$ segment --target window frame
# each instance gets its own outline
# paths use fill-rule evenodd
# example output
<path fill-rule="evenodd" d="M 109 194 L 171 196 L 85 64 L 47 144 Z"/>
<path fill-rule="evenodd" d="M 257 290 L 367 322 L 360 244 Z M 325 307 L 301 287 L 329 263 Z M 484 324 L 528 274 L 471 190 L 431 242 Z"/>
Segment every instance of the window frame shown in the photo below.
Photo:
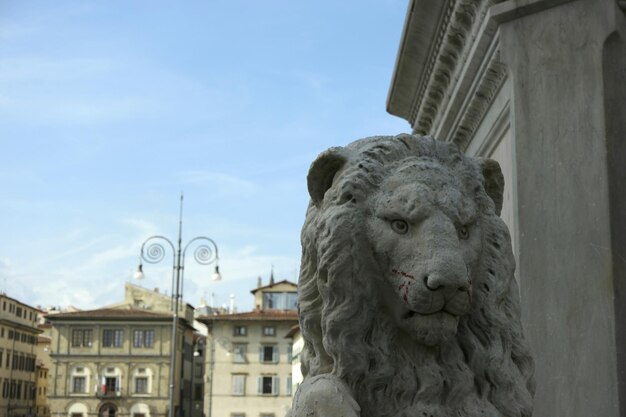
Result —
<path fill-rule="evenodd" d="M 154 347 L 155 333 L 154 329 L 133 329 L 133 348 L 145 348 L 149 349 Z"/>
<path fill-rule="evenodd" d="M 232 374 L 231 379 L 231 396 L 246 396 L 246 374 Z"/>
<path fill-rule="evenodd" d="M 275 364 L 279 363 L 280 359 L 280 353 L 278 345 L 274 344 L 261 344 L 259 348 L 259 363 L 269 364 L 271 363 Z M 271 359 L 267 360 L 268 356 L 269 351 L 266 349 L 271 349 Z"/>
<path fill-rule="evenodd" d="M 242 364 L 248 363 L 247 356 L 247 344 L 243 343 L 236 343 L 234 344 L 233 345 L 233 363 L 244 363 Z"/>
<path fill-rule="evenodd" d="M 235 325 L 233 328 L 233 336 L 242 337 L 248 336 L 247 335 L 247 326 L 243 325 Z"/>
<path fill-rule="evenodd" d="M 112 328 L 110 329 L 103 329 L 102 334 L 102 348 L 122 348 L 124 339 L 124 330 L 119 328 Z"/>
<path fill-rule="evenodd" d="M 149 394 L 149 380 L 148 376 L 135 376 L 134 381 L 134 393 L 137 394 Z M 139 389 L 141 385 L 143 389 Z"/>
<path fill-rule="evenodd" d="M 257 394 L 263 396 L 278 396 L 280 392 L 280 378 L 276 375 L 260 375 L 257 380 Z M 266 387 L 270 387 L 270 392 L 266 392 Z"/>
<path fill-rule="evenodd" d="M 93 347 L 93 330 L 84 328 L 75 328 L 77 329 L 72 329 L 71 344 L 72 347 Z"/>
<path fill-rule="evenodd" d="M 86 392 L 86 385 L 87 379 L 85 375 L 73 375 L 71 380 L 72 382 L 72 388 L 71 393 L 74 394 L 85 394 Z M 81 389 L 76 389 L 79 388 Z"/>

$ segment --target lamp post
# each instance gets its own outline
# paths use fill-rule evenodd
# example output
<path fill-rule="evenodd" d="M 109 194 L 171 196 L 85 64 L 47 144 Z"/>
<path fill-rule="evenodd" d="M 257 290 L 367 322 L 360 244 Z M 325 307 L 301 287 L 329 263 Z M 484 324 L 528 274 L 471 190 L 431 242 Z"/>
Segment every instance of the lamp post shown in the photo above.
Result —
<path fill-rule="evenodd" d="M 159 263 L 164 259 L 166 251 L 165 245 L 169 245 L 172 251 L 173 259 L 172 284 L 172 296 L 173 319 L 172 324 L 171 357 L 169 395 L 169 417 L 176 417 L 174 411 L 174 395 L 176 368 L 177 336 L 179 305 L 183 297 L 183 291 L 185 256 L 188 248 L 193 243 L 196 248 L 193 253 L 195 261 L 201 265 L 207 265 L 215 263 L 215 270 L 212 276 L 212 280 L 217 281 L 221 280 L 218 263 L 218 249 L 216 243 L 210 238 L 203 236 L 193 237 L 183 248 L 182 241 L 183 196 L 181 193 L 180 202 L 179 225 L 177 246 L 169 239 L 161 235 L 154 235 L 148 238 L 142 243 L 138 268 L 134 275 L 135 279 L 144 279 L 143 261 L 153 264 Z"/>

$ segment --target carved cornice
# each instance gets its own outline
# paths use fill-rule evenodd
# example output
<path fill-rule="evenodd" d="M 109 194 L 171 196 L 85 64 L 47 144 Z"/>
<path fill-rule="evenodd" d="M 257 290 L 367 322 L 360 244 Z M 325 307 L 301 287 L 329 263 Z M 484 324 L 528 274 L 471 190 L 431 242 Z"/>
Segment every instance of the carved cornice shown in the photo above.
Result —
<path fill-rule="evenodd" d="M 463 109 L 461 122 L 455 128 L 450 137 L 450 140 L 455 143 L 462 149 L 466 148 L 493 100 L 506 78 L 506 67 L 500 60 L 500 54 L 497 50 L 491 58 L 486 66 L 485 70 L 479 75 L 479 81 L 476 90 L 472 92 L 472 98 L 466 108 Z"/>
<path fill-rule="evenodd" d="M 454 87 L 460 82 L 459 75 L 481 30 L 484 30 L 484 24 L 489 7 L 504 0 L 457 0 L 450 3 L 441 22 L 435 44 L 430 55 L 429 63 L 423 77 L 420 89 L 414 100 L 409 120 L 416 134 L 432 134 L 436 123 L 443 117 L 442 112 L 452 98 Z M 473 122 L 459 128 L 453 139 L 464 142 L 466 134 L 473 132 L 476 126 Z M 489 87 L 495 85 L 494 81 L 488 82 L 477 93 L 486 97 L 491 96 Z M 491 70 L 490 79 L 500 80 L 503 69 L 495 66 Z M 474 114 L 480 109 L 484 110 L 485 105 L 476 103 L 469 108 Z M 468 116 L 468 122 L 477 118 Z"/>

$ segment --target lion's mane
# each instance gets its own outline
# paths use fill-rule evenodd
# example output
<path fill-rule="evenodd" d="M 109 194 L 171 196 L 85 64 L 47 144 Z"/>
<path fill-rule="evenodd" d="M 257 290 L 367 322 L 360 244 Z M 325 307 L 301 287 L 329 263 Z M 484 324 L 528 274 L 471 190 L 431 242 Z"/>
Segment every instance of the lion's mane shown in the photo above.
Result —
<path fill-rule="evenodd" d="M 362 417 L 527 416 L 532 415 L 533 362 L 521 329 L 518 288 L 514 276 L 515 265 L 507 227 L 497 214 L 495 207 L 502 202 L 490 198 L 479 163 L 473 158 L 466 157 L 454 146 L 434 139 L 407 135 L 361 139 L 340 150 L 346 157 L 332 179 L 328 178 L 321 202 L 309 204 L 301 237 L 303 251 L 299 285 L 299 319 L 305 344 L 302 355 L 302 367 L 304 378 L 329 373 L 343 380 L 350 388 L 361 409 Z M 472 286 L 472 304 L 470 312 L 460 318 L 456 338 L 434 347 L 400 344 L 393 320 L 380 309 L 373 283 L 383 276 L 365 232 L 365 212 L 358 203 L 366 200 L 386 177 L 389 165 L 408 157 L 431 158 L 447 168 L 475 190 L 483 232 L 482 253 L 477 270 L 471 272 Z"/>

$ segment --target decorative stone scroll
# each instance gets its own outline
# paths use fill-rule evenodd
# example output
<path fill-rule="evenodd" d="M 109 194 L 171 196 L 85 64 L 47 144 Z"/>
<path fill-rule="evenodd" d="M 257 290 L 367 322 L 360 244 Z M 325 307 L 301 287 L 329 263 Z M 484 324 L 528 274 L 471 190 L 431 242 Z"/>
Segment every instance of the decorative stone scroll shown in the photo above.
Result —
<path fill-rule="evenodd" d="M 303 256 L 299 284 L 299 320 L 305 344 L 302 355 L 302 369 L 305 377 L 294 399 L 291 417 L 367 417 L 532 416 L 533 362 L 521 329 L 518 287 L 513 275 L 515 267 L 507 225 L 500 219 L 504 181 L 497 161 L 465 157 L 455 145 L 420 136 L 401 135 L 394 137 L 372 137 L 323 152 L 312 165 L 308 175 L 308 187 L 311 198 L 302 233 Z"/>

